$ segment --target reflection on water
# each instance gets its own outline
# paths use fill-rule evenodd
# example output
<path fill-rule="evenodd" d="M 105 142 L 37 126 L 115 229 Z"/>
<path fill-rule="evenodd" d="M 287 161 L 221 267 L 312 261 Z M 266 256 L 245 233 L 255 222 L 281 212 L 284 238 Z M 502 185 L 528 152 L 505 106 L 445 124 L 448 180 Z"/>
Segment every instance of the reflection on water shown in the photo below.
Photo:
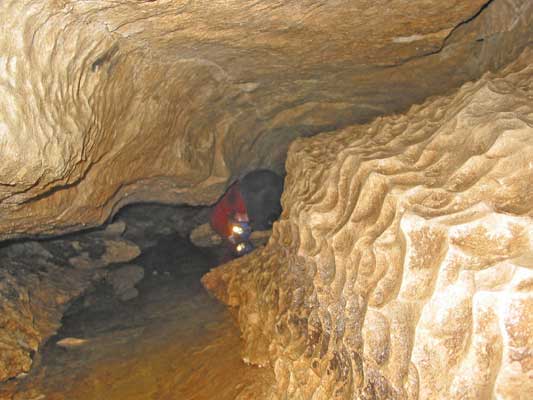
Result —
<path fill-rule="evenodd" d="M 248 399 L 262 399 L 273 380 L 272 371 L 245 365 L 240 358 L 239 332 L 226 308 L 210 297 L 201 286 L 200 277 L 211 265 L 213 259 L 175 237 L 166 237 L 134 262 L 145 267 L 145 279 L 137 285 L 140 293 L 138 297 L 126 302 L 119 301 L 105 285 L 100 285 L 92 294 L 73 305 L 59 334 L 50 340 L 35 359 L 35 365 L 28 377 L 5 385 L 3 398 L 21 399 L 76 400 L 116 400 L 155 399 L 159 400 Z M 58 346 L 56 342 L 65 338 L 83 339 L 65 348 Z M 14 396 L 7 397 L 6 391 L 17 392 Z"/>

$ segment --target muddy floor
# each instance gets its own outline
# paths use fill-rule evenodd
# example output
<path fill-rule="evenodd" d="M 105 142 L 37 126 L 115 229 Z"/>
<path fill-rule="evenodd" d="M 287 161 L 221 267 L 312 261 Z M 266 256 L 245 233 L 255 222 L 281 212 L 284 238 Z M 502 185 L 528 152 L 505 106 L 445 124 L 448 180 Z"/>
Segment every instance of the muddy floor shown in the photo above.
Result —
<path fill-rule="evenodd" d="M 0 386 L 0 398 L 18 400 L 156 400 L 208 400 L 263 399 L 273 381 L 273 371 L 245 365 L 240 358 L 240 344 L 239 332 L 229 311 L 209 295 L 200 284 L 200 277 L 217 263 L 217 253 L 197 249 L 175 232 L 156 235 L 149 246 L 143 246 L 142 254 L 133 262 L 144 269 L 144 278 L 135 285 L 139 295 L 126 301 L 117 297 L 109 284 L 104 281 L 95 285 L 87 294 L 73 302 L 63 319 L 60 331 L 46 343 L 34 357 L 34 365 L 27 376 L 15 379 Z"/>

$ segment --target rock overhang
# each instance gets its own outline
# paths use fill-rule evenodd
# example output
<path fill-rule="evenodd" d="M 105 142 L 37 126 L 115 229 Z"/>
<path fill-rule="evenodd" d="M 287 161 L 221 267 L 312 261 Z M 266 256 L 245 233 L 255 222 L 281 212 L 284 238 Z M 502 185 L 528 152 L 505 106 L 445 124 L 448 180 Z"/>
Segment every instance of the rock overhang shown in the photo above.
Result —
<path fill-rule="evenodd" d="M 207 2 L 163 1 L 85 2 L 5 1 L 0 12 L 6 22 L 2 42 L 1 150 L 4 162 L 0 169 L 1 238 L 58 233 L 99 225 L 126 203 L 153 201 L 165 203 L 209 204 L 216 200 L 231 180 L 256 167 L 268 167 L 282 171 L 287 149 L 293 139 L 368 121 L 380 115 L 400 111 L 430 95 L 443 92 L 513 59 L 530 39 L 531 5 L 526 0 L 500 1 L 408 2 L 324 1 L 245 3 L 241 1 Z"/>

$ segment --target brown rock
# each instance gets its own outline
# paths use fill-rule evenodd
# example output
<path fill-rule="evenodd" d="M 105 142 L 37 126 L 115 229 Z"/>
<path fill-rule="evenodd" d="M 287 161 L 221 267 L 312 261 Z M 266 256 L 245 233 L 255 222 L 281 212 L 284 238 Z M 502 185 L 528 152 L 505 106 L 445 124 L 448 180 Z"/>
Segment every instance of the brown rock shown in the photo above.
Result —
<path fill-rule="evenodd" d="M 71 300 L 79 296 L 95 282 L 101 280 L 108 271 L 97 270 L 113 263 L 120 263 L 129 261 L 140 254 L 139 248 L 133 243 L 124 239 L 114 239 L 121 230 L 114 227 L 110 230 L 90 232 L 73 237 L 40 242 L 30 241 L 6 244 L 0 248 L 0 382 L 29 371 L 32 364 L 32 356 L 43 342 L 55 333 L 61 325 L 60 321 Z M 142 278 L 144 271 L 138 266 L 127 266 L 111 273 L 111 281 L 121 299 L 128 300 L 138 295 L 133 285 Z M 71 346 L 67 340 L 63 346 Z"/>
<path fill-rule="evenodd" d="M 72 337 L 68 337 L 57 341 L 56 345 L 60 347 L 68 349 L 72 348 L 76 348 L 88 343 L 87 339 L 76 338 Z"/>
<path fill-rule="evenodd" d="M 103 266 L 106 266 L 112 263 L 122 263 L 130 261 L 134 259 L 140 255 L 140 249 L 134 243 L 124 240 L 105 240 L 105 252 L 101 258 Z"/>
<path fill-rule="evenodd" d="M 199 247 L 208 247 L 220 245 L 222 244 L 222 239 L 211 227 L 209 223 L 205 223 L 193 229 L 190 235 L 190 239 L 193 244 Z"/>
<path fill-rule="evenodd" d="M 133 287 L 144 278 L 144 270 L 142 267 L 135 265 L 127 265 L 111 272 L 107 275 L 106 279 L 113 287 L 115 293 L 121 300 L 126 301 L 137 297 L 138 291 Z"/>
<path fill-rule="evenodd" d="M 453 96 L 450 90 L 512 62 L 532 40 L 533 4 L 530 0 L 415 1 L 300 1 L 222 2 L 142 1 L 90 1 L 5 0 L 0 4 L 0 73 L 0 239 L 73 231 L 100 225 L 125 205 L 138 202 L 213 204 L 231 180 L 258 166 L 282 170 L 288 145 L 297 137 L 333 131 L 291 144 L 282 221 L 276 224 L 269 245 L 206 276 L 203 281 L 227 304 L 238 306 L 246 361 L 261 365 L 272 364 L 276 373 L 278 398 L 308 399 L 527 398 L 531 392 L 531 304 L 532 232 L 532 51 L 528 51 L 507 70 L 465 85 Z M 67 249 L 71 264 L 36 243 L 0 247 L 0 381 L 28 370 L 32 354 L 57 328 L 66 304 L 85 290 L 102 266 L 132 260 L 139 248 L 121 238 L 121 226 L 114 226 L 97 240 L 102 252 L 90 253 L 81 239 Z M 448 93 L 397 115 L 429 96 Z M 122 294 L 128 299 L 137 293 L 130 285 Z"/>
<path fill-rule="evenodd" d="M 117 238 L 121 236 L 122 236 L 126 229 L 126 223 L 123 221 L 118 221 L 111 224 L 109 224 L 105 229 L 104 234 L 103 232 L 104 237 L 113 238 Z"/>
<path fill-rule="evenodd" d="M 244 341 L 244 359 L 263 365 L 269 363 L 274 367 L 278 385 L 276 394 L 279 398 L 318 399 L 527 399 L 533 391 L 532 333 L 533 275 L 530 262 L 533 252 L 533 120 L 533 51 L 527 50 L 516 63 L 498 74 L 488 74 L 475 84 L 468 84 L 449 97 L 434 98 L 402 115 L 380 118 L 371 123 L 294 142 L 289 153 L 281 220 L 275 224 L 267 247 L 212 271 L 203 278 L 204 285 L 223 301 L 238 308 L 238 317 Z"/>
<path fill-rule="evenodd" d="M 43 244 L 34 242 L 5 245 L 0 249 L 0 382 L 29 371 L 32 363 L 32 356 L 38 349 L 41 343 L 54 334 L 60 326 L 60 321 L 69 301 L 78 296 L 91 284 L 91 272 L 64 267 L 66 260 L 53 257 L 50 249 Z"/>
<path fill-rule="evenodd" d="M 531 37 L 533 22 L 532 2 L 528 0 L 408 1 L 367 2 L 362 0 L 281 2 L 270 0 L 247 4 L 236 0 L 222 2 L 142 1 L 91 2 L 34 0 L 27 2 L 5 0 L 0 9 L 5 34 L 0 38 L 0 153 L 3 159 L 0 168 L 0 238 L 67 232 L 97 226 L 124 205 L 139 202 L 211 204 L 224 192 L 230 178 L 239 176 L 256 167 L 269 167 L 282 171 L 288 145 L 294 138 L 367 121 L 384 114 L 401 111 L 431 95 L 438 94 L 515 59 Z M 508 208 L 520 208 L 522 201 L 509 199 Z"/>
<path fill-rule="evenodd" d="M 120 240 L 104 240 L 103 243 L 105 248 L 105 252 L 101 257 L 95 258 L 91 256 L 88 252 L 84 252 L 79 255 L 69 258 L 69 263 L 76 268 L 83 269 L 94 269 L 106 267 L 113 263 L 122 263 L 130 261 L 140 255 L 140 249 L 132 242 L 122 239 Z"/>

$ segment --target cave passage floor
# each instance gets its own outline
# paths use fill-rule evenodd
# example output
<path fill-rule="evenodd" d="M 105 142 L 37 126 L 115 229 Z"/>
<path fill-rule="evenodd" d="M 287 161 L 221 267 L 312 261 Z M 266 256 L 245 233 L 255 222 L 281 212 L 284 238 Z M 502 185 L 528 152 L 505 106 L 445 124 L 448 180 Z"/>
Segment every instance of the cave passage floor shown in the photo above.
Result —
<path fill-rule="evenodd" d="M 261 399 L 274 380 L 272 370 L 245 365 L 240 358 L 240 343 L 239 332 L 229 311 L 208 295 L 201 285 L 200 278 L 212 265 L 212 258 L 175 236 L 167 236 L 159 240 L 157 245 L 142 253 L 135 263 L 144 267 L 146 276 L 137 286 L 140 296 L 125 302 L 118 300 L 104 284 L 100 284 L 90 293 L 72 305 L 63 320 L 63 325 L 58 334 L 50 339 L 35 357 L 34 366 L 26 378 L 10 381 L 0 392 L 0 397 L 16 400 L 115 400 L 156 399 L 160 400 L 245 399 Z M 82 339 L 84 343 L 68 348 L 59 347 L 56 342 L 66 338 Z"/>

